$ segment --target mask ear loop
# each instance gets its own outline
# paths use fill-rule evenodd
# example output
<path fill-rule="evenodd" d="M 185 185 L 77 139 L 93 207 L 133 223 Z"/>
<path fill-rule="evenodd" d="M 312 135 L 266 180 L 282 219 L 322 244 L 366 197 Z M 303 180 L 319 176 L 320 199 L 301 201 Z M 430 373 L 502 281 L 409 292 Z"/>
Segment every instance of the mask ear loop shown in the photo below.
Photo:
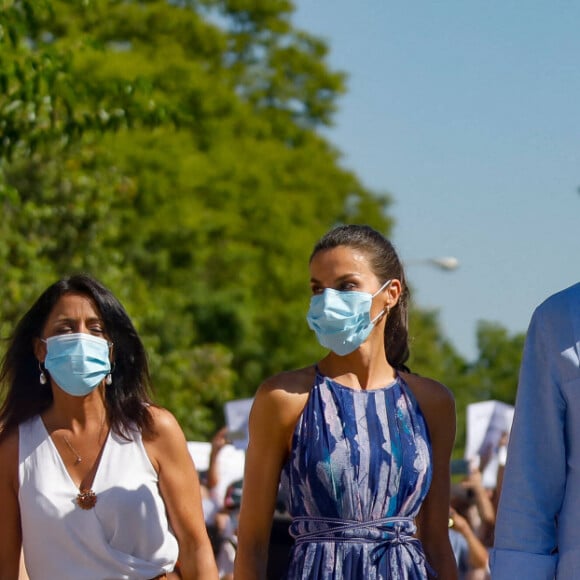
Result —
<path fill-rule="evenodd" d="M 392 279 L 389 279 L 372 295 L 373 299 L 375 297 L 382 292 L 385 288 L 389 286 L 392 281 Z"/>
<path fill-rule="evenodd" d="M 388 304 L 385 309 L 383 309 L 372 321 L 371 319 L 371 324 L 376 324 L 376 322 L 380 320 L 383 316 L 388 317 L 390 311 L 390 307 Z"/>
<path fill-rule="evenodd" d="M 385 315 L 388 317 L 390 311 L 390 307 L 387 303 L 385 310 L 384 308 L 372 321 L 371 319 L 371 324 L 375 324 L 381 317 Z M 392 281 L 392 279 L 388 279 L 372 296 L 373 298 L 380 294 L 383 290 L 389 286 Z"/>

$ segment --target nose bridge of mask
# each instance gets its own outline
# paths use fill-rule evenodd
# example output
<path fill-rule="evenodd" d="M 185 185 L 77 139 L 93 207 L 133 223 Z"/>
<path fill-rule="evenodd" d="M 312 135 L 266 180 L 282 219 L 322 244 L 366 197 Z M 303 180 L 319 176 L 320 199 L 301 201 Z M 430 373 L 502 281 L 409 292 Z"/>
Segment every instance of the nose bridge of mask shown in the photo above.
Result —
<path fill-rule="evenodd" d="M 48 346 L 52 342 L 53 344 L 60 343 L 62 344 L 71 343 L 78 347 L 86 342 L 90 342 L 94 345 L 101 345 L 105 342 L 110 350 L 114 343 L 102 338 L 86 333 L 73 333 L 69 334 L 56 335 L 43 339 L 39 339 Z"/>

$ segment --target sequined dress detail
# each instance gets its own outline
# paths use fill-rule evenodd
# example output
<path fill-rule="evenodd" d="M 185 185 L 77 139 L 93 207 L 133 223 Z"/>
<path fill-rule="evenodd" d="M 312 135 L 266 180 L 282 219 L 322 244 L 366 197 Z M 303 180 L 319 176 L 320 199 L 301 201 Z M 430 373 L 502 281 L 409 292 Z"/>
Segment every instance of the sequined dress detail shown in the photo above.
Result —
<path fill-rule="evenodd" d="M 421 544 L 414 535 L 416 530 L 414 520 L 428 491 L 432 476 L 431 451 L 426 422 L 410 389 L 399 375 L 391 385 L 371 390 L 357 390 L 346 387 L 323 375 L 317 370 L 315 383 L 294 432 L 291 454 L 282 472 L 282 489 L 287 498 L 288 510 L 293 518 L 290 530 L 295 539 L 287 576 L 288 580 L 420 580 L 427 579 L 428 567 Z"/>

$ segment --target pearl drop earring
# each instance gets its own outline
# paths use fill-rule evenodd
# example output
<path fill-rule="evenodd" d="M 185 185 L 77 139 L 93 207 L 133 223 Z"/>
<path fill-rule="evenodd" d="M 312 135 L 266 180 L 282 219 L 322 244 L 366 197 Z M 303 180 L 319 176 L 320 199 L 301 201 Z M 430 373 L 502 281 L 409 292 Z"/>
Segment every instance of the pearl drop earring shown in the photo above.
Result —
<path fill-rule="evenodd" d="M 40 361 L 39 360 L 38 364 L 40 372 L 39 379 L 40 384 L 42 385 L 46 385 L 47 381 L 47 378 L 44 372 L 44 370 Z"/>

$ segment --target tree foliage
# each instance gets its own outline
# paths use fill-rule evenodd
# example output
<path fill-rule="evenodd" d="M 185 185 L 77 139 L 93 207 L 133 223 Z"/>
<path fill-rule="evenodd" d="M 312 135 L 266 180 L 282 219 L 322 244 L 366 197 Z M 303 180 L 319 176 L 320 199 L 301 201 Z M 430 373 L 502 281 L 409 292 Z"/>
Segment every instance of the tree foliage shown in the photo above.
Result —
<path fill-rule="evenodd" d="M 289 2 L 143 2 L 54 0 L 46 3 L 12 2 L 6 11 L 2 29 L 11 31 L 2 70 L 9 88 L 0 102 L 4 126 L 11 128 L 2 153 L 0 202 L 5 216 L 0 246 L 8 283 L 0 288 L 4 336 L 36 295 L 52 280 L 71 271 L 87 270 L 106 282 L 123 300 L 149 347 L 159 401 L 177 413 L 189 436 L 208 435 L 215 426 L 224 399 L 251 394 L 266 374 L 308 361 L 319 352 L 304 323 L 307 256 L 315 239 L 335 222 L 365 221 L 386 232 L 391 225 L 386 213 L 390 198 L 366 191 L 354 175 L 341 167 L 339 153 L 317 133 L 317 127 L 329 124 L 336 100 L 344 89 L 342 74 L 332 72 L 325 63 L 326 45 L 291 26 Z M 17 59 L 26 76 L 14 67 Z M 37 65 L 50 62 L 50 71 Z"/>
<path fill-rule="evenodd" d="M 318 131 L 330 125 L 345 86 L 345 76 L 327 66 L 328 45 L 292 25 L 293 4 L 285 0 L 4 0 L 0 17 L 0 233 L 2 269 L 0 334 L 5 337 L 36 296 L 56 278 L 74 271 L 88 271 L 106 283 L 122 300 L 148 347 L 158 400 L 176 414 L 189 437 L 208 437 L 220 422 L 224 400 L 251 395 L 266 375 L 313 361 L 322 353 L 304 321 L 308 298 L 307 260 L 314 242 L 332 225 L 345 222 L 366 223 L 390 235 L 389 194 L 367 190 L 341 163 L 341 154 Z M 510 396 L 495 384 L 482 359 L 472 370 L 441 334 L 436 313 L 413 310 L 413 366 L 456 387 L 468 376 L 478 381 L 478 394 Z M 485 329 L 481 331 L 481 352 L 495 372 L 494 343 L 510 340 Z M 506 360 L 504 381 L 507 386 L 510 362 Z"/>

